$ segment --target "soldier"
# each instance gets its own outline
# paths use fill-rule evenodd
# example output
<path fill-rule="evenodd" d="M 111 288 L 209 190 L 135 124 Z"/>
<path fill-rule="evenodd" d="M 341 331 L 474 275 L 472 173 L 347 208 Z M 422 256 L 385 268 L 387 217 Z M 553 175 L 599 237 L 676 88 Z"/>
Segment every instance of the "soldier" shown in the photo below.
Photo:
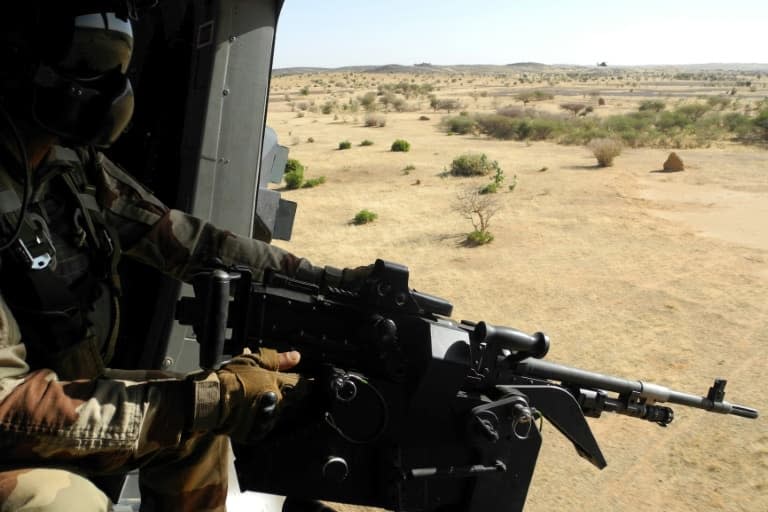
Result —
<path fill-rule="evenodd" d="M 265 351 L 238 356 L 217 371 L 173 378 L 159 372 L 119 373 L 105 367 L 111 357 L 119 320 L 117 296 L 120 285 L 115 266 L 121 256 L 133 257 L 185 282 L 211 258 L 250 266 L 257 278 L 268 268 L 320 282 L 325 271 L 285 251 L 256 240 L 239 237 L 179 211 L 169 209 L 94 147 L 107 147 L 119 136 L 133 113 L 133 95 L 126 73 L 134 42 L 126 13 L 72 7 L 83 3 L 29 0 L 3 5 L 0 20 L 0 288 L 0 448 L 4 451 L 0 468 L 0 511 L 110 510 L 111 502 L 88 478 L 139 468 L 143 510 L 221 511 L 225 509 L 228 436 L 239 442 L 256 442 L 287 409 L 299 407 L 306 382 L 299 375 L 281 372 L 295 366 L 300 354 Z M 365 275 L 366 268 L 343 272 L 340 285 Z"/>

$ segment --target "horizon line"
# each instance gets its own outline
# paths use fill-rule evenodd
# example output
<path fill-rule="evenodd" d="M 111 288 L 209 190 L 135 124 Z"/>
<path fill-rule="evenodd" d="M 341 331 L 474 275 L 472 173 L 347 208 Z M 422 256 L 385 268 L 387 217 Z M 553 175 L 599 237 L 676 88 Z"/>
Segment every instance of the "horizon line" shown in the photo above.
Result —
<path fill-rule="evenodd" d="M 533 61 L 522 61 L 503 64 L 476 63 L 472 64 L 463 63 L 445 64 L 439 64 L 426 62 L 413 64 L 390 63 L 382 64 L 349 64 L 337 66 L 317 65 L 297 65 L 274 67 L 273 70 L 300 68 L 308 68 L 330 70 L 355 67 L 410 67 L 419 68 L 438 67 L 471 66 L 503 67 L 520 66 L 573 67 L 598 68 L 606 68 L 617 67 L 621 68 L 636 67 L 664 67 L 687 66 L 764 66 L 768 69 L 768 62 L 740 62 L 736 61 L 728 62 L 708 62 L 674 63 L 663 64 L 655 63 L 633 64 L 609 64 L 606 62 L 600 62 L 593 64 L 583 64 L 561 63 L 549 64 Z"/>

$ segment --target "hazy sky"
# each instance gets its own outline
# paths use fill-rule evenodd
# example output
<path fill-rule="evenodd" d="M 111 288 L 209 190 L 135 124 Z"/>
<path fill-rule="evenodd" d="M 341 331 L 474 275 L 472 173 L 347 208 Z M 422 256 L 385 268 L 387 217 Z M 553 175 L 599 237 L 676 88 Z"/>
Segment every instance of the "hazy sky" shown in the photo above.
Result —
<path fill-rule="evenodd" d="M 436 64 L 504 64 L 527 61 L 555 64 L 593 65 L 600 60 L 615 65 L 712 63 L 717 62 L 768 62 L 768 0 L 642 0 L 629 2 L 622 0 L 555 0 L 527 1 L 505 0 L 286 0 L 279 20 L 274 67 L 315 66 L 330 67 L 373 64 L 411 64 L 425 62 Z"/>

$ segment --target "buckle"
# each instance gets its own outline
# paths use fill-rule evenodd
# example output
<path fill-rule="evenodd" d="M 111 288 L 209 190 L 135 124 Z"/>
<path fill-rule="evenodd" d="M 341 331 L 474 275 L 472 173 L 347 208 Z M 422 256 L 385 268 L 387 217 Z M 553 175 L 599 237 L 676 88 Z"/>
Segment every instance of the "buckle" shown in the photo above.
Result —
<path fill-rule="evenodd" d="M 27 265 L 33 270 L 41 270 L 47 268 L 52 262 L 55 255 L 55 250 L 47 231 L 42 225 L 35 229 L 24 229 L 22 233 L 31 233 L 31 240 L 26 241 L 20 236 L 17 240 L 18 247 L 16 252 Z"/>

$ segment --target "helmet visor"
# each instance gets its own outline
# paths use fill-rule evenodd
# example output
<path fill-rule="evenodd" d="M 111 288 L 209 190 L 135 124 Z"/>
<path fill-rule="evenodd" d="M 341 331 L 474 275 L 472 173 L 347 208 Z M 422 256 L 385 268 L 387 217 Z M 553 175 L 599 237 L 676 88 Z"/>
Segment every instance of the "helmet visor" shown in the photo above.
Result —
<path fill-rule="evenodd" d="M 127 72 L 133 48 L 133 36 L 130 23 L 117 17 L 114 13 L 94 13 L 75 17 L 70 46 L 66 54 L 55 63 L 51 63 L 61 74 L 77 80 L 87 80 L 95 78 L 117 69 L 123 74 Z"/>

